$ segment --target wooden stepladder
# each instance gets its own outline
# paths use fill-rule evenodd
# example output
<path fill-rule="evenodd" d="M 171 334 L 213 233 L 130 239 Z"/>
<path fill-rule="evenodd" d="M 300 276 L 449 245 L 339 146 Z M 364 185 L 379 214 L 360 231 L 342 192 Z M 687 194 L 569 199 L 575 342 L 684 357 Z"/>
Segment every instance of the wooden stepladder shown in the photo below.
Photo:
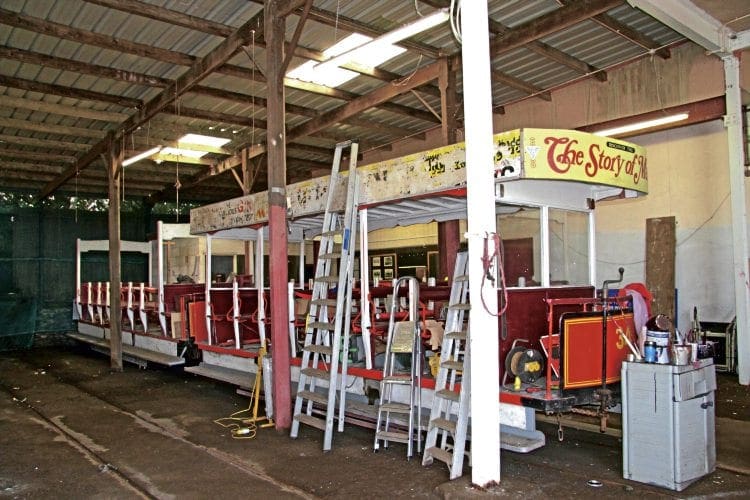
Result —
<path fill-rule="evenodd" d="M 345 142 L 336 145 L 332 168 L 313 289 L 306 323 L 305 336 L 297 395 L 295 401 L 290 436 L 295 439 L 298 435 L 300 422 L 324 431 L 323 451 L 331 450 L 339 375 L 339 354 L 341 350 L 343 332 L 343 344 L 348 351 L 350 327 L 351 291 L 353 284 L 353 260 L 355 248 L 358 189 L 356 166 L 358 147 L 357 142 Z M 350 160 L 344 214 L 334 209 L 335 190 L 341 176 L 340 165 L 343 149 L 350 147 Z M 325 408 L 325 420 L 313 415 L 314 403 Z M 335 298 L 330 297 L 335 289 Z"/>
<path fill-rule="evenodd" d="M 442 345 L 440 363 L 436 379 L 435 388 L 422 464 L 430 466 L 435 458 L 448 465 L 451 480 L 460 477 L 463 471 L 463 464 L 469 417 L 470 399 L 470 359 L 468 321 L 470 306 L 468 302 L 468 254 L 460 251 L 457 255 Z"/>
<path fill-rule="evenodd" d="M 407 443 L 407 458 L 413 457 L 413 443 L 417 440 L 417 452 L 421 452 L 421 374 L 422 366 L 421 331 L 419 319 L 419 284 L 415 277 L 404 277 L 398 279 L 394 285 L 383 371 L 383 377 L 380 383 L 380 395 L 374 445 L 374 452 L 382 445 L 387 448 L 389 441 Z M 408 307 L 408 317 L 403 320 L 398 320 L 397 309 L 399 302 L 399 291 L 401 284 L 409 282 Z M 407 421 L 407 431 L 396 428 L 398 417 Z M 402 388 L 409 391 L 404 395 Z"/>

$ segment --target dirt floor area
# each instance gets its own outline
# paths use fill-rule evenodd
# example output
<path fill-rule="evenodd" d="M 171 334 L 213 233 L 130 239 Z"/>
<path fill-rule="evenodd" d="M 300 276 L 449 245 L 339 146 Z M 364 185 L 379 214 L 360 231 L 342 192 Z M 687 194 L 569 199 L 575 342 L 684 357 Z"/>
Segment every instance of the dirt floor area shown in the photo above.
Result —
<path fill-rule="evenodd" d="M 418 459 L 407 461 L 403 444 L 373 454 L 373 431 L 349 426 L 344 433 L 336 433 L 332 452 L 322 453 L 322 432 L 304 426 L 296 441 L 273 429 L 259 429 L 253 439 L 233 439 L 229 431 L 213 421 L 248 407 L 248 398 L 237 394 L 231 386 L 175 370 L 152 368 L 142 370 L 127 364 L 123 373 L 110 373 L 108 358 L 83 349 L 57 346 L 0 354 L 0 497 L 5 498 L 319 498 L 390 498 L 565 497 L 698 498 L 750 496 L 750 420 L 747 387 L 737 386 L 736 377 L 722 376 L 717 401 L 718 470 L 679 493 L 623 479 L 620 438 L 566 428 L 563 442 L 557 440 L 557 426 L 540 424 L 547 436 L 547 446 L 530 454 L 501 453 L 502 477 L 500 485 L 484 492 L 471 487 L 468 466 L 462 479 L 449 482 L 446 467 L 440 463 L 424 468 Z M 597 489 L 587 484 L 592 478 L 602 483 Z"/>

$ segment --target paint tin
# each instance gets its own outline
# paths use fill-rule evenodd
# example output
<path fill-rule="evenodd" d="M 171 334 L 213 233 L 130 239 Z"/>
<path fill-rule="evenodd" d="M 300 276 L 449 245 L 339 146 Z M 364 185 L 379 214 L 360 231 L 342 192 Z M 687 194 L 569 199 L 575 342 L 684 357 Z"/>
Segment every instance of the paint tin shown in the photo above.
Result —
<path fill-rule="evenodd" d="M 660 364 L 669 364 L 670 360 L 669 351 L 669 343 L 670 331 L 661 331 L 647 330 L 646 341 L 651 341 L 655 343 L 657 356 L 654 362 Z"/>
<path fill-rule="evenodd" d="M 657 363 L 657 344 L 653 341 L 647 340 L 644 344 L 644 361 L 648 363 Z"/>

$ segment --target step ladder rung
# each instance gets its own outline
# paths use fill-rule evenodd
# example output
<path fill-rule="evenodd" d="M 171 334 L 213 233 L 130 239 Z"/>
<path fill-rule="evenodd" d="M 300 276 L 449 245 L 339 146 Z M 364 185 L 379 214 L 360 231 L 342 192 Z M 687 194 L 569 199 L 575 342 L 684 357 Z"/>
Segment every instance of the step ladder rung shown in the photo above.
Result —
<path fill-rule="evenodd" d="M 453 453 L 438 447 L 430 447 L 425 450 L 425 456 L 430 456 L 447 464 L 452 464 L 453 457 Z"/>
<path fill-rule="evenodd" d="M 335 275 L 330 275 L 328 276 L 320 276 L 315 278 L 316 283 L 317 282 L 326 283 L 338 283 L 339 279 L 339 277 Z"/>
<path fill-rule="evenodd" d="M 410 405 L 403 403 L 389 402 L 391 403 L 384 403 L 379 406 L 379 410 L 386 411 L 396 413 L 401 413 L 406 414 L 410 413 L 410 409 L 411 409 Z"/>
<path fill-rule="evenodd" d="M 332 353 L 332 348 L 329 346 L 320 345 L 316 344 L 309 344 L 311 345 L 304 346 L 302 350 L 306 351 L 330 356 Z"/>
<path fill-rule="evenodd" d="M 313 321 L 308 324 L 308 328 L 311 329 L 327 330 L 330 331 L 334 330 L 335 325 L 334 323 L 324 322 Z"/>
<path fill-rule="evenodd" d="M 297 396 L 303 399 L 312 401 L 323 405 L 327 405 L 327 396 L 323 394 L 312 391 L 302 390 L 304 391 L 299 391 Z"/>
<path fill-rule="evenodd" d="M 376 434 L 377 439 L 390 441 L 394 441 L 398 442 L 407 443 L 411 440 L 407 432 L 389 431 L 378 431 Z"/>
<path fill-rule="evenodd" d="M 338 377 L 347 378 L 347 366 L 344 360 L 339 371 L 339 357 L 332 346 L 347 345 L 350 333 L 350 324 L 339 319 L 344 312 L 351 309 L 352 275 L 354 252 L 344 247 L 345 240 L 339 235 L 348 235 L 350 241 L 356 241 L 359 186 L 356 165 L 358 146 L 357 142 L 350 142 L 349 173 L 346 183 L 346 202 L 341 207 L 334 195 L 343 179 L 341 172 L 342 145 L 337 145 L 331 168 L 324 215 L 321 227 L 321 238 L 317 256 L 313 295 L 309 303 L 310 310 L 306 317 L 306 344 L 303 348 L 303 361 L 294 406 L 295 412 L 290 431 L 290 437 L 297 438 L 301 423 L 323 430 L 323 451 L 331 450 L 337 405 L 339 414 L 339 431 L 343 430 L 346 395 L 343 386 L 339 389 Z M 325 356 L 329 365 L 314 363 L 321 355 Z M 310 413 L 313 402 L 319 411 L 313 417 Z M 338 309 L 334 314 L 331 309 Z"/>
<path fill-rule="evenodd" d="M 457 422 L 440 417 L 430 420 L 430 428 L 435 427 L 444 430 L 448 431 L 455 436 L 456 430 L 456 423 Z"/>
<path fill-rule="evenodd" d="M 329 299 L 325 298 L 323 299 L 315 299 L 311 301 L 312 306 L 313 305 L 320 306 L 331 306 L 335 307 L 337 304 L 337 300 L 335 299 Z"/>
<path fill-rule="evenodd" d="M 382 381 L 388 384 L 407 385 L 411 385 L 411 379 L 409 373 L 404 375 L 394 375 L 383 377 Z"/>
<path fill-rule="evenodd" d="M 305 424 L 319 429 L 325 432 L 326 428 L 326 420 L 303 413 L 301 413 L 294 416 L 294 419 L 300 422 Z"/>
<path fill-rule="evenodd" d="M 444 336 L 445 339 L 462 340 L 466 340 L 467 338 L 467 334 L 466 330 L 461 330 L 463 331 L 454 331 L 445 333 Z"/>
<path fill-rule="evenodd" d="M 310 367 L 300 369 L 300 371 L 305 375 L 314 378 L 328 380 L 330 372 L 326 370 Z"/>
<path fill-rule="evenodd" d="M 446 321 L 443 349 L 436 379 L 439 383 L 434 393 L 422 464 L 431 465 L 434 458 L 448 464 L 450 479 L 454 479 L 462 475 L 465 445 L 468 428 L 470 395 L 468 389 L 471 376 L 470 349 L 468 344 L 469 332 L 466 320 L 471 307 L 468 300 L 468 252 L 459 252 L 456 257 Z M 453 383 L 460 372 L 461 378 L 460 388 L 456 388 Z M 446 438 L 446 432 L 451 434 L 451 443 Z"/>
<path fill-rule="evenodd" d="M 447 361 L 441 362 L 440 365 L 441 366 L 449 370 L 453 370 L 458 371 L 463 370 L 463 361 L 447 360 Z"/>
<path fill-rule="evenodd" d="M 442 389 L 437 391 L 436 391 L 434 395 L 441 398 L 450 400 L 454 402 L 458 402 L 460 395 L 458 392 L 452 391 L 448 389 Z"/>

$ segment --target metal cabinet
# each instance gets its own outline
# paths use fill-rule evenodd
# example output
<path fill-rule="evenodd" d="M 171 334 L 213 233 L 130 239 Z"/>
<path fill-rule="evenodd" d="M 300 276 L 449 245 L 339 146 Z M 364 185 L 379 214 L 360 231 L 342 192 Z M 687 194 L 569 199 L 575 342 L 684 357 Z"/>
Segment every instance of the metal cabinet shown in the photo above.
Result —
<path fill-rule="evenodd" d="M 716 461 L 715 444 L 715 401 L 716 379 L 713 360 L 700 360 L 694 365 L 681 366 L 626 362 L 622 366 L 623 448 L 623 478 L 681 491 L 693 482 L 714 470 Z"/>

